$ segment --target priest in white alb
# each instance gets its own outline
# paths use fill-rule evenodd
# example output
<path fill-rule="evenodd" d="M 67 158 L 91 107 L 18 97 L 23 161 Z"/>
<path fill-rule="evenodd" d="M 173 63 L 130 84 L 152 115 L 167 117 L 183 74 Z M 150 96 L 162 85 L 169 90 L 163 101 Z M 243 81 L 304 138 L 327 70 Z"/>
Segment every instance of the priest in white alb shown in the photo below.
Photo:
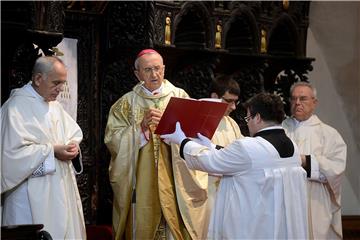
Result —
<path fill-rule="evenodd" d="M 79 145 L 83 136 L 79 126 L 55 99 L 63 89 L 67 78 L 66 66 L 59 58 L 46 56 L 38 58 L 33 68 L 32 81 L 21 88 L 13 90 L 10 97 L 2 106 L 1 115 L 1 191 L 4 202 L 2 210 L 2 226 L 26 224 L 44 224 L 43 230 L 48 231 L 53 239 L 86 239 L 86 233 L 81 200 L 76 182 L 75 173 L 82 171 L 81 159 L 79 159 Z"/>
<path fill-rule="evenodd" d="M 344 174 L 346 163 L 346 156 L 347 146 L 337 130 L 321 121 L 314 113 L 317 103 L 316 89 L 310 83 L 304 82 L 296 82 L 290 89 L 290 100 L 292 116 L 283 121 L 283 126 L 286 131 L 288 136 L 298 145 L 302 160 L 302 166 L 307 172 L 308 179 L 307 184 L 308 193 L 309 239 L 342 239 L 341 199 L 341 185 Z"/>

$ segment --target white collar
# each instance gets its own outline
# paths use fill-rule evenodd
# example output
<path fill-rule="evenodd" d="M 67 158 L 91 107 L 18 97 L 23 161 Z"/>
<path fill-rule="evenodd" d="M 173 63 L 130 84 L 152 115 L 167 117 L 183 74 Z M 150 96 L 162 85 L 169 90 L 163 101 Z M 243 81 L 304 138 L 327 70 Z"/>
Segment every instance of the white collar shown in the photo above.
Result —
<path fill-rule="evenodd" d="M 298 121 L 294 116 L 293 119 L 296 127 L 300 125 L 304 125 L 305 123 L 305 125 L 310 122 L 311 122 L 311 120 L 314 115 L 311 115 L 309 118 L 303 121 Z"/>
<path fill-rule="evenodd" d="M 276 125 L 274 126 L 265 127 L 265 128 L 259 130 L 258 132 L 265 131 L 266 130 L 279 129 L 283 129 L 283 127 L 279 125 Z"/>
<path fill-rule="evenodd" d="M 145 94 L 148 95 L 154 95 L 162 93 L 163 86 L 163 82 L 159 88 L 152 91 L 150 91 L 145 87 L 143 86 L 145 85 L 141 85 L 141 87 L 142 87 Z"/>
<path fill-rule="evenodd" d="M 24 87 L 25 90 L 29 92 L 32 96 L 40 100 L 45 101 L 43 97 L 37 93 L 35 89 L 34 89 L 32 85 L 32 81 L 31 81 L 27 83 Z"/>

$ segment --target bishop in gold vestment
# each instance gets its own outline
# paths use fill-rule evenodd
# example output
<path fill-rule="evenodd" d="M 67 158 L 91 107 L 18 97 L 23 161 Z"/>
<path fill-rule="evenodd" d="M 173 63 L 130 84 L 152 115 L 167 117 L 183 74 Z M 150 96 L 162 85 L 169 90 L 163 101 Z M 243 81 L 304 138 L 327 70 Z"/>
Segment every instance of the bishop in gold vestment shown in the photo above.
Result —
<path fill-rule="evenodd" d="M 187 168 L 184 161 L 180 158 L 178 146 L 174 144 L 169 145 L 161 140 L 159 136 L 144 128 L 144 123 L 152 119 L 147 117 L 149 111 L 164 111 L 171 97 L 188 97 L 187 93 L 163 78 L 164 67 L 161 56 L 154 50 L 145 50 L 140 53 L 135 64 L 135 73 L 140 81 L 131 91 L 120 98 L 110 109 L 105 135 L 105 142 L 111 154 L 111 160 L 109 168 L 110 181 L 114 193 L 113 206 L 113 229 L 115 233 L 115 239 L 131 239 L 134 228 L 132 224 L 133 218 L 135 216 L 136 226 L 135 235 L 137 239 L 159 239 L 163 237 L 167 238 L 171 236 L 175 239 L 200 239 L 204 238 L 202 229 L 206 219 L 207 183 L 207 174 L 202 172 L 194 171 Z M 135 214 L 132 210 L 131 203 L 132 187 L 136 180 L 136 197 Z"/>

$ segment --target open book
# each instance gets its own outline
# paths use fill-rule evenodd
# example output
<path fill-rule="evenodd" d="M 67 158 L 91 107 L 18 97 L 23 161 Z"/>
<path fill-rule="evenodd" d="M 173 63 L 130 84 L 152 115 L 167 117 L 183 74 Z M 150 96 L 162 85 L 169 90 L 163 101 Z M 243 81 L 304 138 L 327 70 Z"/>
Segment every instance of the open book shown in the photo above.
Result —
<path fill-rule="evenodd" d="M 174 133 L 176 122 L 179 121 L 182 129 L 187 137 L 197 137 L 197 132 L 211 139 L 228 106 L 226 103 L 220 102 L 221 100 L 211 98 L 207 99 L 195 99 L 172 97 L 169 102 L 155 131 L 155 133 L 160 135 Z"/>

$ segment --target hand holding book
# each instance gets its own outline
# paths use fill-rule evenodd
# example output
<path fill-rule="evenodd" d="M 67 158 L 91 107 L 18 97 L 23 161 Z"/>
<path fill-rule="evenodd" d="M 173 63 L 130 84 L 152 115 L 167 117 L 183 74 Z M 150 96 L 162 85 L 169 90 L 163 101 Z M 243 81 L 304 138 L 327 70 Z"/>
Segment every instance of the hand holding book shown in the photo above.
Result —
<path fill-rule="evenodd" d="M 179 122 L 176 122 L 176 125 L 175 132 L 168 134 L 161 135 L 160 137 L 166 142 L 178 144 L 180 145 L 183 140 L 187 138 L 186 137 L 184 133 L 181 128 L 181 126 Z"/>
<path fill-rule="evenodd" d="M 201 100 L 172 97 L 169 102 L 165 110 L 155 131 L 155 133 L 160 135 L 172 133 L 175 131 L 175 126 L 176 122 L 180 122 L 181 127 L 187 137 L 191 137 L 196 138 L 198 133 L 200 133 L 210 139 L 211 139 L 215 131 L 225 112 L 227 107 L 227 103 L 217 102 L 213 101 L 213 99 L 207 100 Z"/>
<path fill-rule="evenodd" d="M 149 141 L 150 136 L 150 132 L 153 134 L 162 116 L 162 112 L 158 109 L 152 108 L 150 108 L 144 115 L 143 119 L 140 125 L 141 125 L 141 130 L 146 140 Z"/>
<path fill-rule="evenodd" d="M 152 127 L 150 126 L 157 126 L 162 116 L 162 112 L 159 109 L 151 108 L 144 114 L 144 117 L 141 123 L 141 128 L 142 126 L 143 130 L 147 130 L 148 129 Z"/>
<path fill-rule="evenodd" d="M 209 139 L 205 136 L 204 136 L 200 133 L 198 133 L 197 136 L 197 138 L 195 138 L 192 140 L 200 144 L 209 148 L 210 149 L 215 149 L 216 147 L 216 145 L 212 143 L 210 139 Z"/>

